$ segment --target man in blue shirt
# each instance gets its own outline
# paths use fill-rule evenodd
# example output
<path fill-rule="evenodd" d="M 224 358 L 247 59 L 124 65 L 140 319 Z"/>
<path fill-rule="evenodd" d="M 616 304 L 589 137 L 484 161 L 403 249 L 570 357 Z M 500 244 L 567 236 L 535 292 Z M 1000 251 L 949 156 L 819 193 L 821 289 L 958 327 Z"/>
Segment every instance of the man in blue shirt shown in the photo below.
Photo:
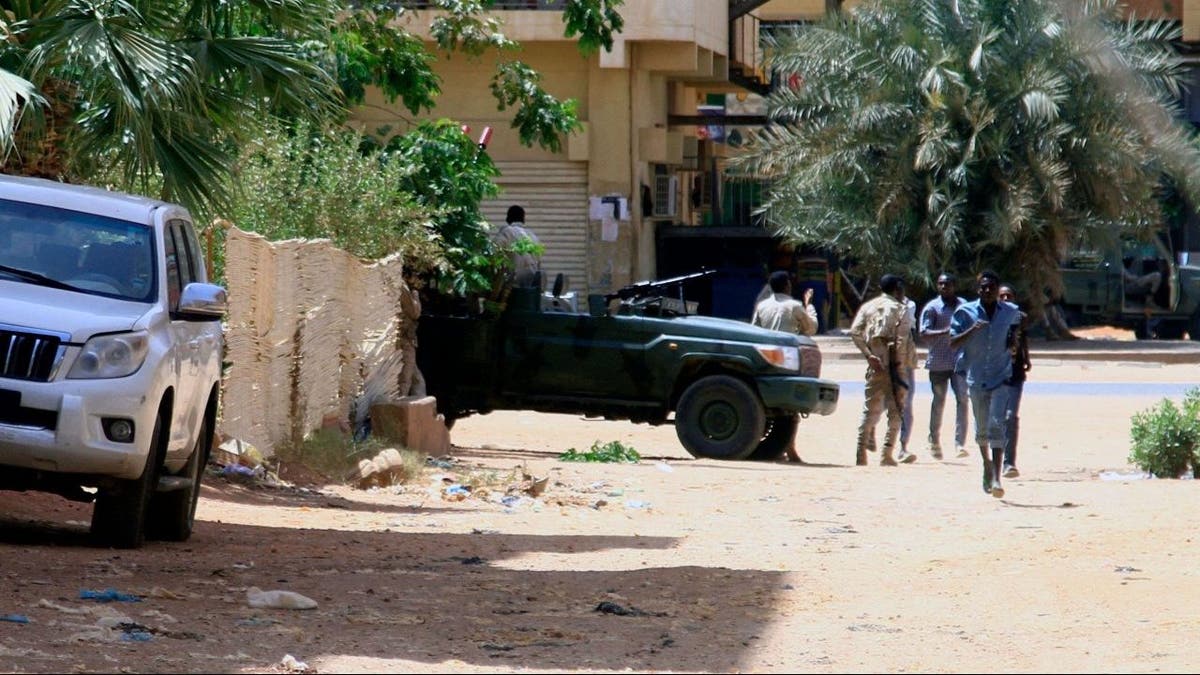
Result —
<path fill-rule="evenodd" d="M 998 300 L 1000 278 L 990 270 L 978 275 L 978 299 L 961 306 L 952 315 L 950 330 L 950 346 L 962 349 L 955 370 L 965 373 L 976 429 L 975 435 L 984 465 L 983 489 L 997 498 L 1003 497 L 1004 490 L 1001 484 L 1002 461 L 1006 438 L 1007 393 L 1009 388 L 1004 385 L 1011 375 L 1012 359 L 1009 342 L 1010 328 L 1020 324 L 1020 313 L 1016 306 Z"/>
<path fill-rule="evenodd" d="M 926 363 L 932 394 L 928 440 L 930 453 L 936 459 L 943 459 L 940 435 L 948 389 L 953 391 L 956 404 L 954 434 L 955 447 L 959 458 L 969 457 L 965 447 L 968 424 L 968 400 L 967 387 L 963 374 L 954 371 L 960 351 L 950 346 L 950 325 L 954 311 L 967 301 L 957 295 L 956 278 L 948 272 L 943 272 L 936 279 L 938 296 L 928 302 L 921 311 L 919 327 L 921 337 L 925 339 L 928 349 Z"/>

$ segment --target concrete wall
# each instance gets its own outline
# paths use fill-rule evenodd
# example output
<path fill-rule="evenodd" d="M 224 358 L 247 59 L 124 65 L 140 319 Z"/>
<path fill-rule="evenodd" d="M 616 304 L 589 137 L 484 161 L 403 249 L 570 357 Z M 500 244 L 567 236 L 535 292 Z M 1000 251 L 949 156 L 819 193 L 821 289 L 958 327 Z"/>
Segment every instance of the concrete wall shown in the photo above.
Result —
<path fill-rule="evenodd" d="M 226 360 L 231 364 L 223 380 L 220 433 L 252 444 L 269 456 L 278 445 L 295 444 L 328 422 L 354 427 L 363 421 L 371 404 L 398 400 L 410 392 L 399 390 L 408 368 L 415 368 L 415 323 L 405 308 L 406 296 L 414 294 L 401 279 L 402 261 L 397 255 L 368 266 L 325 240 L 291 240 L 271 243 L 257 234 L 228 229 L 225 254 L 229 304 L 226 327 Z"/>

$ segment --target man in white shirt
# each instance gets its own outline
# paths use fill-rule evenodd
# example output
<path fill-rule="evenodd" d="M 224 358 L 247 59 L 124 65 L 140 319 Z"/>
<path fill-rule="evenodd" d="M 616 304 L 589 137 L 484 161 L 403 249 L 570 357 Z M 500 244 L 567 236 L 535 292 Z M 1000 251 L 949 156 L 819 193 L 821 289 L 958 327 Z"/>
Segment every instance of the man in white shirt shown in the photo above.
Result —
<path fill-rule="evenodd" d="M 812 304 L 813 288 L 805 289 L 803 302 L 797 300 L 791 296 L 792 288 L 789 273 L 781 270 L 770 274 L 768 284 L 772 294 L 760 299 L 756 306 L 752 321 L 754 325 L 776 330 L 804 335 L 812 335 L 816 333 L 818 324 L 816 310 Z"/>
<path fill-rule="evenodd" d="M 791 296 L 792 289 L 790 277 L 787 271 L 776 271 L 770 275 L 768 284 L 772 294 L 763 298 L 757 303 L 752 321 L 754 325 L 774 330 L 805 335 L 815 335 L 818 326 L 815 308 L 811 302 L 814 291 L 810 288 L 805 290 L 803 303 Z M 789 462 L 802 462 L 794 446 L 795 427 L 799 425 L 793 425 L 793 436 L 786 445 L 785 453 Z"/>
<path fill-rule="evenodd" d="M 517 242 L 526 239 L 536 245 L 541 245 L 536 235 L 525 227 L 525 211 L 520 205 L 511 205 L 506 216 L 506 225 L 497 232 L 493 239 L 494 243 L 501 248 L 510 251 L 513 280 L 513 285 L 517 287 L 538 287 L 540 266 L 540 255 L 528 252 L 519 252 L 512 249 Z"/>

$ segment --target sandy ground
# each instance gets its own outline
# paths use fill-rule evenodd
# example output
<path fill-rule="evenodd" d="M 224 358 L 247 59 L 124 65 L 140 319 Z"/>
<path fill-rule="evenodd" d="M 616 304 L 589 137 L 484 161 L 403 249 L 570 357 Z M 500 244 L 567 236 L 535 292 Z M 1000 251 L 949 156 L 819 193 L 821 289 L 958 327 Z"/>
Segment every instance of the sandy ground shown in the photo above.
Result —
<path fill-rule="evenodd" d="M 981 491 L 979 457 L 933 462 L 923 450 L 929 399 L 924 371 L 918 371 L 916 465 L 852 467 L 861 394 L 844 396 L 835 415 L 803 421 L 799 435 L 804 465 L 693 460 L 678 446 L 673 429 L 530 413 L 498 413 L 461 420 L 453 432 L 453 456 L 412 485 L 370 492 L 341 487 L 265 487 L 212 476 L 204 489 L 196 533 L 186 545 L 153 543 L 136 552 L 91 548 L 85 536 L 89 508 L 46 496 L 0 493 L 0 615 L 17 614 L 30 622 L 0 621 L 0 669 L 9 672 L 256 672 L 288 670 L 288 655 L 317 672 L 982 672 L 1192 672 L 1200 617 L 1200 558 L 1193 523 L 1200 483 L 1137 478 L 1127 461 L 1130 416 L 1197 379 L 1197 366 L 1036 361 L 1032 381 L 1097 384 L 1096 393 L 1028 393 L 1022 416 L 1021 478 L 1006 481 L 1007 495 L 998 500 Z M 644 456 L 637 465 L 580 464 L 557 461 L 560 452 L 618 440 Z M 247 605 L 247 588 L 292 590 L 318 602 L 312 611 L 256 609 Z M 824 376 L 849 383 L 861 377 L 861 363 L 827 361 Z M 539 498 L 503 492 L 526 475 L 550 479 Z M 81 600 L 79 591 L 111 589 L 140 596 L 140 603 Z M 1130 395 L 1114 395 L 1102 383 L 1153 383 Z M 477 487 L 458 502 L 445 488 L 470 480 Z"/>

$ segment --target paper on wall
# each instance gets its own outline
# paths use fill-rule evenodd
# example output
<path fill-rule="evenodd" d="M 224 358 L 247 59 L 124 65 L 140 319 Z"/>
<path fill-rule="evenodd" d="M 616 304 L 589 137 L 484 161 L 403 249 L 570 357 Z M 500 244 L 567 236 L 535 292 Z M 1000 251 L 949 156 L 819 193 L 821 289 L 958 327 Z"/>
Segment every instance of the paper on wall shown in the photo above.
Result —
<path fill-rule="evenodd" d="M 618 220 L 613 217 L 611 208 L 609 208 L 607 213 L 601 218 L 601 240 L 607 242 L 616 241 L 618 237 Z"/>

